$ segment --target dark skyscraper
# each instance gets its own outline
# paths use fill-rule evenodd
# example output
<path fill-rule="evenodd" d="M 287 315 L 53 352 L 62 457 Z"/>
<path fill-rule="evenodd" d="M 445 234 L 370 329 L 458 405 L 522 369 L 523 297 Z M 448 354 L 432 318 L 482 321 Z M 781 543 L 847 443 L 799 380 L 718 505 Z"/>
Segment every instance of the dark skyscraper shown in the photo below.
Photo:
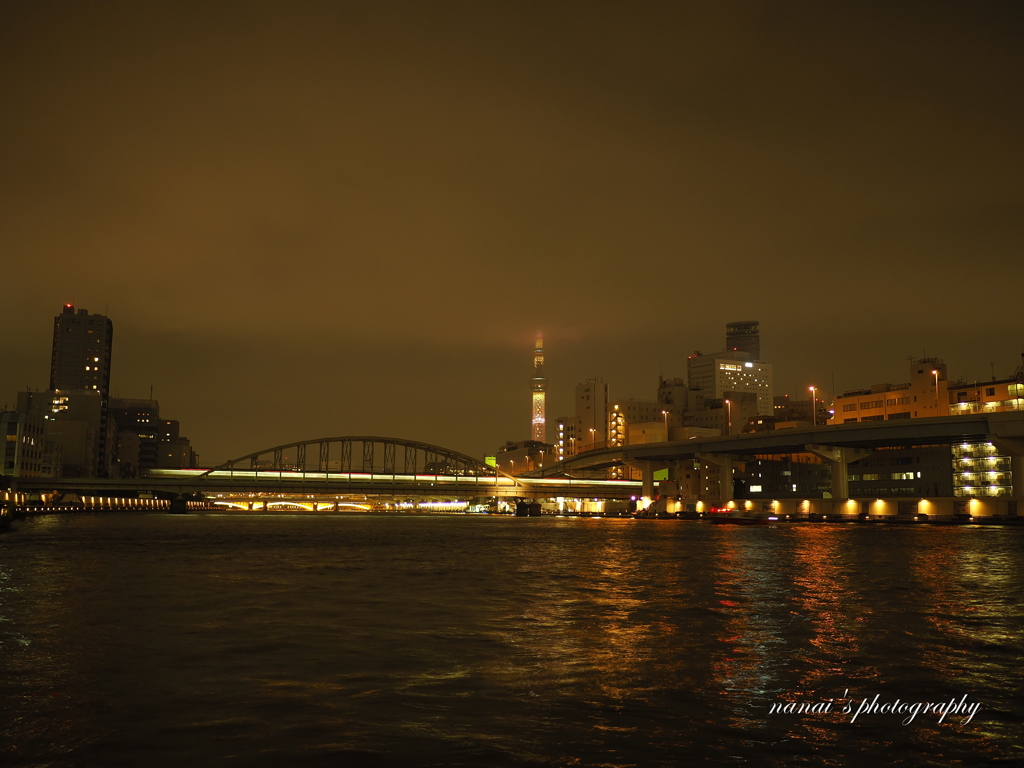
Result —
<path fill-rule="evenodd" d="M 65 304 L 62 313 L 55 318 L 51 363 L 50 388 L 56 403 L 58 394 L 77 402 L 93 393 L 98 400 L 98 407 L 91 411 L 94 415 L 87 418 L 75 408 L 65 414 L 71 421 L 82 420 L 88 421 L 98 438 L 94 455 L 87 463 L 95 463 L 95 475 L 107 476 L 109 466 L 107 413 L 109 393 L 112 340 L 112 323 L 106 316 L 88 313 L 85 309 L 76 310 L 72 304 Z M 60 406 L 55 406 L 54 413 L 58 412 Z M 92 474 L 94 470 L 87 470 L 87 474 Z"/>
<path fill-rule="evenodd" d="M 738 321 L 726 324 L 726 350 L 746 352 L 752 355 L 754 360 L 760 360 L 759 321 Z"/>
<path fill-rule="evenodd" d="M 111 348 L 112 340 L 112 322 L 106 317 L 80 309 L 76 312 L 73 305 L 66 303 L 61 314 L 55 318 L 51 361 L 50 390 L 83 390 L 99 392 L 105 400 L 109 395 Z"/>

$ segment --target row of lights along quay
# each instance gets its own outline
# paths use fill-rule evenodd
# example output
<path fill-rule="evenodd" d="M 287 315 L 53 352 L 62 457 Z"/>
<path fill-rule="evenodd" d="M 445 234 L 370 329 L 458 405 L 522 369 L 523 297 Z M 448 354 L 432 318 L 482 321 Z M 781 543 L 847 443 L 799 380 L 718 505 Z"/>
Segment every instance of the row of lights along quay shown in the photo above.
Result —
<path fill-rule="evenodd" d="M 659 378 L 654 399 L 612 398 L 608 382 L 594 377 L 576 385 L 574 414 L 556 418 L 554 440 L 540 439 L 535 399 L 531 413 L 532 440 L 506 443 L 492 459 L 497 468 L 518 477 L 599 477 L 640 481 L 637 516 L 661 517 L 727 514 L 733 519 L 816 520 L 1015 521 L 1024 493 L 1024 433 L 1019 424 L 1024 411 L 1024 357 L 1011 376 L 987 381 L 950 380 L 945 361 L 934 357 L 912 357 L 907 382 L 847 390 L 827 396 L 817 384 L 807 385 L 807 400 L 774 394 L 772 365 L 762 360 L 759 321 L 727 323 L 724 351 L 687 356 L 687 377 Z"/>
<path fill-rule="evenodd" d="M 55 319 L 49 392 L 19 394 L 19 409 L 2 415 L 7 436 L 3 506 L 15 509 L 100 509 L 337 512 L 426 512 L 710 519 L 743 524 L 792 520 L 1017 521 L 1024 477 L 1024 366 L 1007 379 L 971 383 L 947 380 L 945 363 L 937 358 L 913 359 L 908 383 L 876 385 L 822 399 L 818 386 L 810 384 L 808 401 L 773 396 L 773 366 L 761 359 L 760 323 L 747 320 L 726 325 L 726 350 L 686 357 L 687 379 L 659 377 L 655 400 L 612 399 L 603 380 L 591 378 L 576 386 L 574 416 L 557 418 L 557 440 L 548 443 L 545 344 L 539 333 L 532 349 L 528 441 L 507 443 L 495 456 L 478 459 L 434 445 L 394 438 L 346 437 L 302 441 L 262 450 L 209 469 L 200 468 L 186 438 L 178 437 L 177 422 L 161 421 L 153 400 L 119 401 L 109 397 L 113 325 L 109 319 L 67 305 Z"/>

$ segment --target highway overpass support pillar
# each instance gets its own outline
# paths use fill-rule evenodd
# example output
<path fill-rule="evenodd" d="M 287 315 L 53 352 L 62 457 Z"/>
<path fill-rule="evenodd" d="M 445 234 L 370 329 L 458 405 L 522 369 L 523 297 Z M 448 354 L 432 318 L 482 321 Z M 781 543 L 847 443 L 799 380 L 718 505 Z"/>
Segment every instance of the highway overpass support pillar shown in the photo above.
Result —
<path fill-rule="evenodd" d="M 809 452 L 825 460 L 830 464 L 831 473 L 831 490 L 833 499 L 844 500 L 849 499 L 849 477 L 848 464 L 871 454 L 872 450 L 866 449 L 813 444 L 808 444 L 804 448 Z"/>
<path fill-rule="evenodd" d="M 726 502 L 734 500 L 733 471 L 733 456 L 728 454 L 703 453 L 695 455 L 697 459 L 706 465 L 710 464 L 718 467 L 719 473 L 719 484 L 720 488 L 719 501 Z M 704 489 L 702 488 L 700 497 L 704 497 Z"/>
<path fill-rule="evenodd" d="M 627 465 L 640 471 L 642 483 L 641 494 L 642 496 L 652 500 L 655 498 L 656 492 L 654 474 L 661 469 L 665 469 L 667 465 L 663 462 L 647 460 L 629 460 Z"/>
<path fill-rule="evenodd" d="M 654 473 L 656 472 L 655 462 L 643 460 L 629 461 L 628 465 L 640 470 L 642 484 L 641 495 L 649 499 L 653 499 L 655 495 Z"/>
<path fill-rule="evenodd" d="M 649 499 L 653 499 L 655 495 L 654 475 L 655 471 L 654 463 L 649 461 L 644 461 L 642 464 L 642 488 L 643 496 Z"/>

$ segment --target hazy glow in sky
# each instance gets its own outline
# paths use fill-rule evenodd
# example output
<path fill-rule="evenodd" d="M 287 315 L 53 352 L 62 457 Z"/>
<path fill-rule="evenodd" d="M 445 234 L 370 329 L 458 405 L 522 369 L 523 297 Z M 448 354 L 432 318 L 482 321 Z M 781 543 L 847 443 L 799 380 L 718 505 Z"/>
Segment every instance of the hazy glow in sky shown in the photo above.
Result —
<path fill-rule="evenodd" d="M 760 319 L 763 357 L 775 366 L 777 393 L 839 390 L 907 379 L 907 355 L 944 357 L 952 377 L 1008 377 L 1024 352 L 1020 307 L 1022 277 L 1022 12 L 1018 3 L 334 2 L 245 2 L 4 3 L 0 8 L 0 243 L 5 281 L 0 402 L 13 402 L 18 389 L 46 387 L 52 319 L 65 301 L 110 316 L 115 324 L 112 385 L 122 396 L 146 397 L 152 384 L 165 417 L 178 418 L 204 461 L 222 460 L 281 443 L 327 435 L 376 434 L 423 440 L 479 456 L 530 432 L 531 345 L 538 329 L 546 336 L 549 420 L 571 410 L 572 387 L 588 377 L 605 377 L 614 396 L 653 399 L 658 375 L 684 376 L 686 354 L 721 349 L 728 320 Z"/>

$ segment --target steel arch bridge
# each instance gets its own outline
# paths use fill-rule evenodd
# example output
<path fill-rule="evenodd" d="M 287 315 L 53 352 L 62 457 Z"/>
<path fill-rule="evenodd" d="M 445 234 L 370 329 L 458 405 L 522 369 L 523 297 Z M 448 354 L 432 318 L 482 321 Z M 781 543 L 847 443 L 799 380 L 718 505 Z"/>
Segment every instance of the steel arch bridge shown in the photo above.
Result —
<path fill-rule="evenodd" d="M 475 479 L 512 477 L 473 457 L 434 445 L 411 440 L 374 436 L 343 436 L 300 441 L 265 449 L 229 461 L 205 472 L 203 476 L 209 476 L 213 473 L 232 472 L 315 473 L 324 475 L 361 473 L 382 475 L 429 475 Z"/>

